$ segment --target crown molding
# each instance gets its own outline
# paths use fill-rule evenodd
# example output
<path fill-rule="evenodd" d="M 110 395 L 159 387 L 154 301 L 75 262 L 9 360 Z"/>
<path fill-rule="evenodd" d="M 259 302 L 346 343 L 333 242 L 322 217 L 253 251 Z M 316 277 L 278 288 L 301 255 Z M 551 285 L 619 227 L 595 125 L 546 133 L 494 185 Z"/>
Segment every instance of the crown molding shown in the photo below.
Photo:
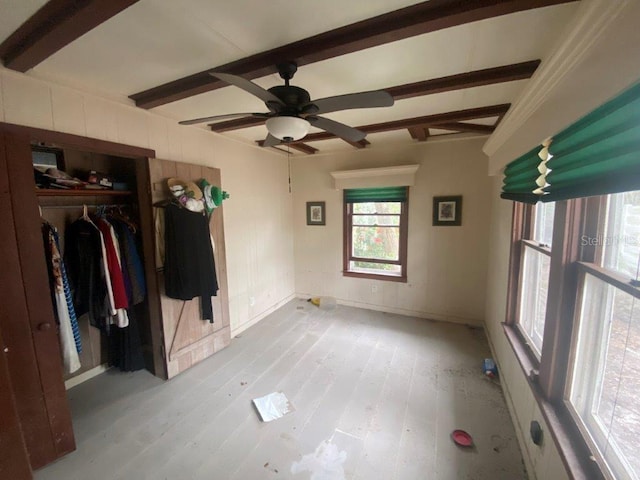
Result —
<path fill-rule="evenodd" d="M 396 166 L 364 169 L 341 171 L 334 171 L 330 173 L 334 180 L 334 189 L 357 188 L 366 188 L 392 186 L 411 186 L 415 184 L 415 175 L 420 165 L 404 165 L 402 166 Z"/>
<path fill-rule="evenodd" d="M 582 0 L 576 14 L 567 28 L 562 38 L 548 58 L 544 59 L 518 99 L 513 104 L 502 121 L 484 145 L 483 150 L 490 157 L 496 153 L 508 140 L 516 132 L 523 127 L 540 106 L 553 95 L 555 89 L 585 58 L 609 28 L 627 7 L 632 4 L 634 0 L 618 0 L 604 2 L 600 0 Z M 523 151 L 534 146 L 523 146 Z M 545 139 L 539 138 L 540 142 Z"/>

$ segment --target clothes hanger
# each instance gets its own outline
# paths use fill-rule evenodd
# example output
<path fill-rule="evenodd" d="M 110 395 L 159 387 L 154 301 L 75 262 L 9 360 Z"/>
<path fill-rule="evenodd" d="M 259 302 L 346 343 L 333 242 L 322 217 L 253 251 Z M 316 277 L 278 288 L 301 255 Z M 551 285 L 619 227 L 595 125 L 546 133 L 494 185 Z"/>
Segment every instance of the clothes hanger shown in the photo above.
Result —
<path fill-rule="evenodd" d="M 137 226 L 130 218 L 122 209 L 122 205 L 118 205 L 117 207 L 113 207 L 111 214 L 113 217 L 121 221 L 127 225 L 134 235 L 137 231 Z"/>

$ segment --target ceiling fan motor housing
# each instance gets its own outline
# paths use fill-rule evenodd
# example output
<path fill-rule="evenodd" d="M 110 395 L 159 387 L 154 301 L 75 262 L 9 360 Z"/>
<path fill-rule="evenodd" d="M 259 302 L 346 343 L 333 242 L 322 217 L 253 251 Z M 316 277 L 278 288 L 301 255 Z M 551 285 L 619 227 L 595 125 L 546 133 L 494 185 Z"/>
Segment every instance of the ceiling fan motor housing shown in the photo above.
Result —
<path fill-rule="evenodd" d="M 284 86 L 280 85 L 269 88 L 269 91 L 280 99 L 287 107 L 291 107 L 297 112 L 300 107 L 309 103 L 310 101 L 310 96 L 307 91 L 299 87 L 288 85 L 290 86 Z"/>

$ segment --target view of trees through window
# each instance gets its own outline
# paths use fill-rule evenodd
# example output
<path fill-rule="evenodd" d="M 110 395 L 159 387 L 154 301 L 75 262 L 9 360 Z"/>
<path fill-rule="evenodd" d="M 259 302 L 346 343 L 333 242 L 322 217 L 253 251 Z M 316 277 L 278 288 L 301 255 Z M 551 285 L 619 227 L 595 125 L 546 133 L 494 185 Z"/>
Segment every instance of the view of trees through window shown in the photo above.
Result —
<path fill-rule="evenodd" d="M 367 202 L 353 204 L 352 241 L 352 257 L 358 259 L 351 262 L 354 269 L 371 269 L 392 272 L 400 272 L 400 266 L 395 264 L 375 262 L 375 260 L 390 261 L 399 261 L 400 220 L 401 208 L 401 202 Z"/>

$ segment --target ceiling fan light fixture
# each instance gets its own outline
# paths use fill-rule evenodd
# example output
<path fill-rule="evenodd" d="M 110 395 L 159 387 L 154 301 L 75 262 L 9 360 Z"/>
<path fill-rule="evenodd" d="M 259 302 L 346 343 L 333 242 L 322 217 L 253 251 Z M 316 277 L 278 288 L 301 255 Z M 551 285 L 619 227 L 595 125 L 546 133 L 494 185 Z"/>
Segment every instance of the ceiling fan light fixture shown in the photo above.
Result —
<path fill-rule="evenodd" d="M 271 135 L 281 140 L 290 141 L 296 141 L 306 136 L 309 131 L 310 124 L 307 120 L 293 116 L 270 117 L 266 122 L 267 129 Z"/>

